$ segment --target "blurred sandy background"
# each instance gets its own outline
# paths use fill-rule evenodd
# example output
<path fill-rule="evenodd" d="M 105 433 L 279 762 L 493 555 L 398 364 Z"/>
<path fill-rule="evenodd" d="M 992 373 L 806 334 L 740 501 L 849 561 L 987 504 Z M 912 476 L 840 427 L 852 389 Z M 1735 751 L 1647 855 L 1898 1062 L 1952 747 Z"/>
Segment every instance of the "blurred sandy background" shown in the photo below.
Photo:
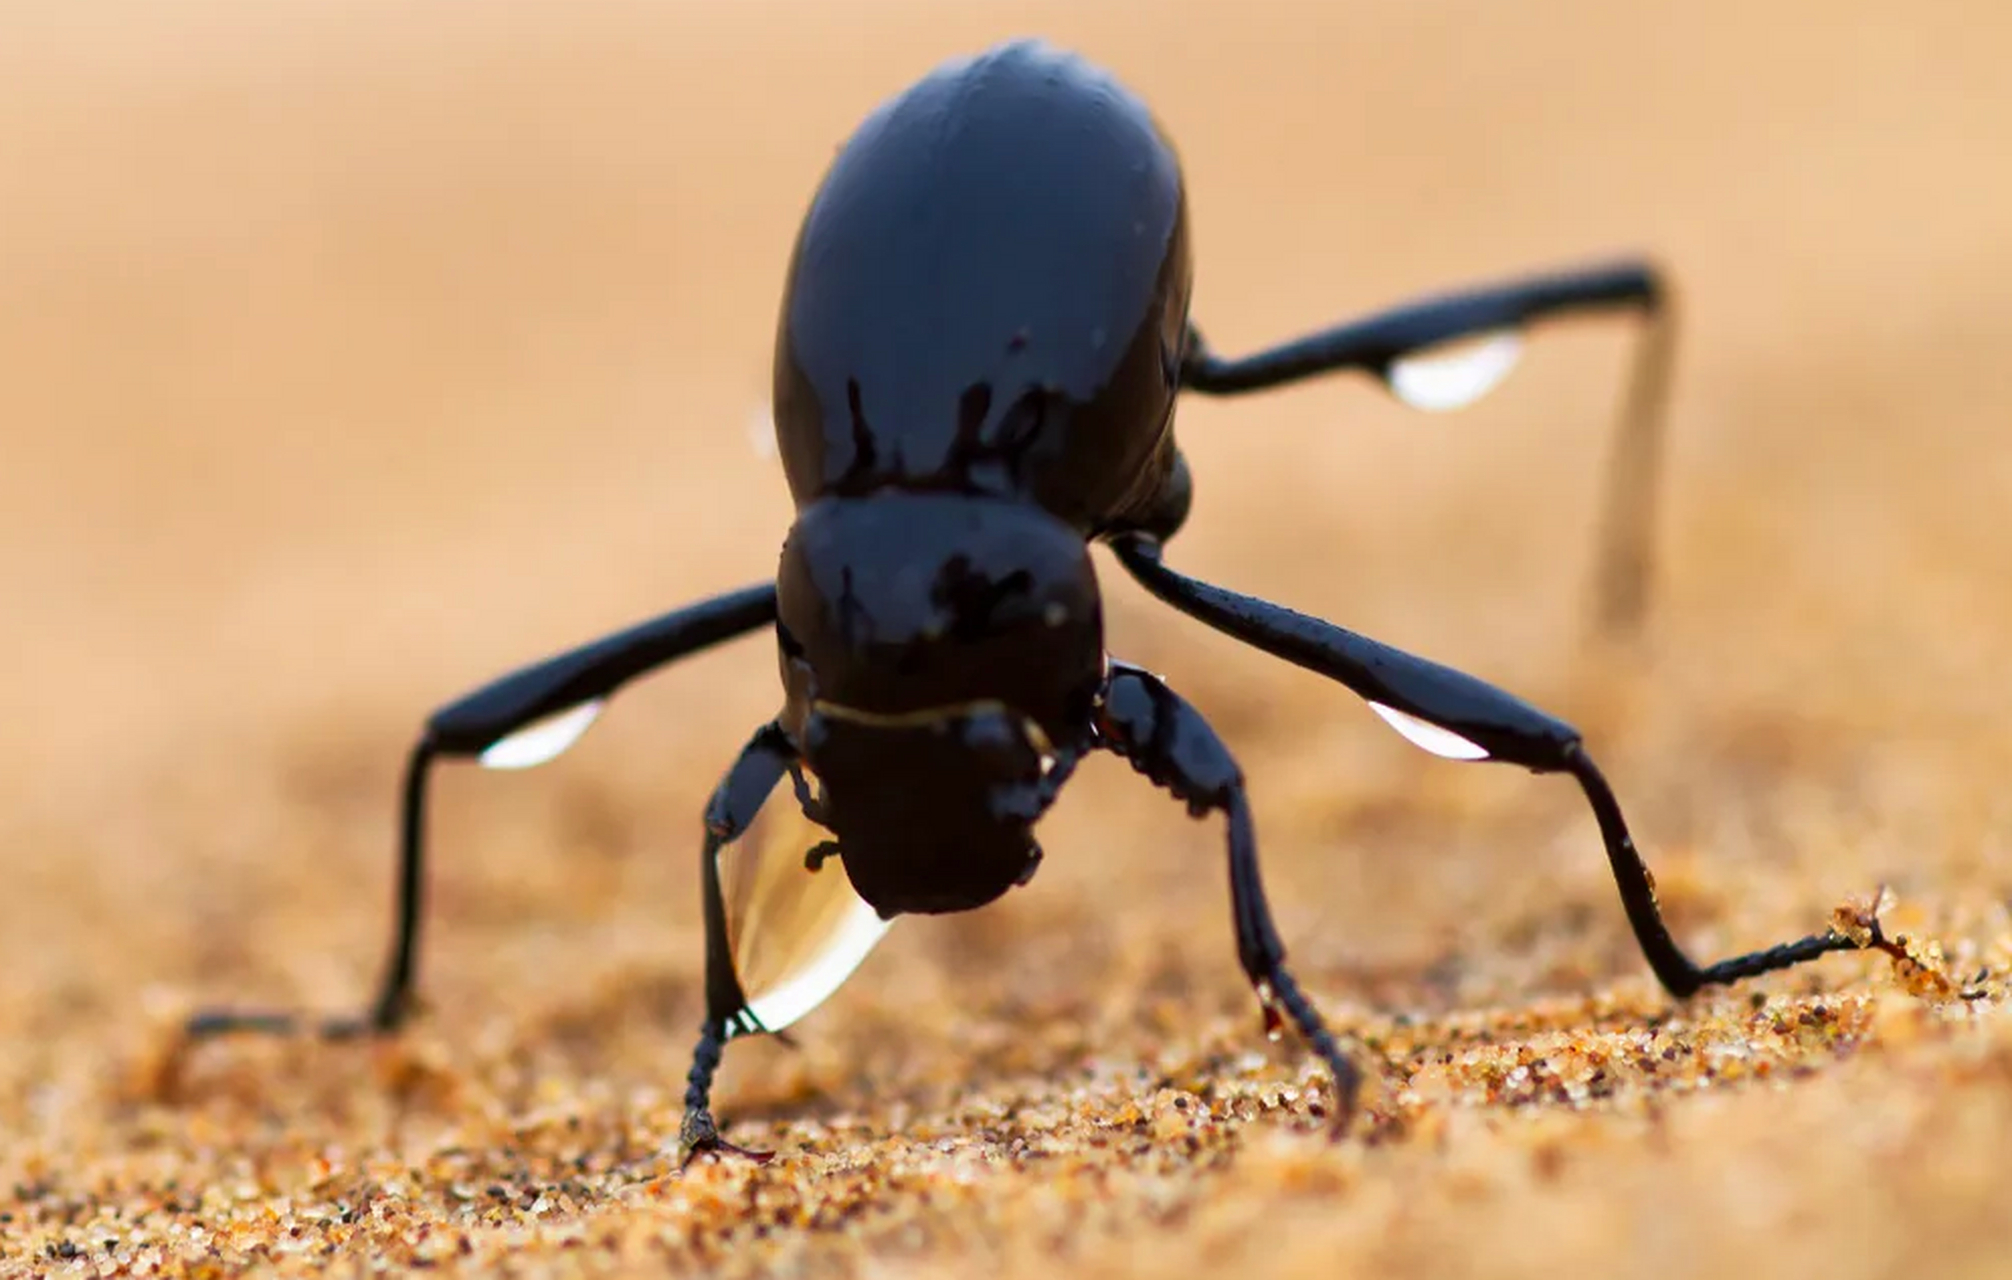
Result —
<path fill-rule="evenodd" d="M 407 1053 L 232 1043 L 205 1051 L 166 1102 L 139 1088 L 176 1015 L 207 999 L 343 1008 L 368 994 L 388 928 L 394 786 L 408 740 L 431 706 L 512 665 L 770 570 L 789 512 L 778 468 L 754 446 L 789 239 L 825 161 L 864 111 L 942 58 L 1022 31 L 1050 35 L 1112 67 L 1152 102 L 1184 154 L 1198 246 L 1197 320 L 1229 352 L 1445 286 L 1643 249 L 1670 267 L 1683 307 L 1657 602 L 1645 646 L 1617 657 L 1583 636 L 1595 495 L 1632 334 L 1599 320 L 1549 328 L 1496 396 L 1452 419 L 1414 416 L 1355 380 L 1182 410 L 1199 503 L 1175 563 L 1471 669 L 1582 723 L 1629 810 L 1685 944 L 1709 955 L 1810 932 L 1848 895 L 1892 883 L 1899 927 L 1941 940 L 1967 969 L 2005 964 L 2012 875 L 2012 611 L 2005 594 L 2012 347 L 2012 22 L 1998 3 L 1059 3 L 76 0 L 0 9 L 0 1196 L 6 1268 L 71 1275 L 159 1258 L 306 1266 L 252 1246 L 261 1230 L 324 1262 L 529 1247 L 528 1269 L 716 1264 L 808 1274 L 1103 1272 L 1573 1274 L 2006 1272 L 2012 1033 L 1992 1001 L 1956 1015 L 1897 994 L 1883 964 L 1852 957 L 1705 1001 L 1674 1024 L 1626 930 L 1590 819 L 1568 783 L 1434 762 L 1390 735 L 1345 694 L 1182 621 L 1107 570 L 1115 650 L 1157 667 L 1214 717 L 1251 772 L 1269 880 L 1299 975 L 1336 1022 L 1387 1043 L 1381 1139 L 1330 1148 L 1306 1112 L 1302 1054 L 1266 1044 L 1234 960 L 1217 826 L 1196 824 L 1114 761 L 1087 766 L 1044 832 L 1049 858 L 1033 886 L 978 916 L 905 923 L 800 1039 L 730 1049 L 717 1101 L 736 1138 L 794 1152 L 766 1173 L 719 1165 L 655 1184 L 633 1169 L 673 1135 L 698 999 L 697 814 L 718 773 L 778 698 L 766 640 L 746 641 L 638 686 L 564 763 L 524 776 L 439 775 L 424 991 L 435 1006 Z M 1765 1055 L 1696 1028 L 1749 1016 L 1752 998 L 1794 1019 L 1820 1006 L 1835 1033 L 1789 1042 L 1771 1079 L 1671 1092 L 1650 1071 L 1586 1112 L 1421 1082 L 1434 1051 L 1398 1014 L 1498 1055 L 1580 1025 L 1658 1037 L 1658 1062 Z M 1198 1155 L 1137 1115 L 1165 1077 L 1218 1101 Z"/>

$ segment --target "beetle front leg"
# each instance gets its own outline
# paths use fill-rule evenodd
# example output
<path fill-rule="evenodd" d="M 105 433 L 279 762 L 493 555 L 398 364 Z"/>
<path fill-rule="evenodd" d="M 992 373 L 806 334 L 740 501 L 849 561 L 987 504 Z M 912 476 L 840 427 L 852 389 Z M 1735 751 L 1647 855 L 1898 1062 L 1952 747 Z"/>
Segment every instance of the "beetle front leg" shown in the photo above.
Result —
<path fill-rule="evenodd" d="M 1337 1107 L 1336 1126 L 1344 1125 L 1354 1112 L 1361 1078 L 1285 966 L 1285 950 L 1277 934 L 1261 880 L 1254 829 L 1242 773 L 1228 749 L 1201 714 L 1155 676 L 1130 664 L 1114 663 L 1096 723 L 1102 746 L 1130 761 L 1138 771 L 1185 802 L 1194 817 L 1220 809 L 1227 821 L 1230 882 L 1239 959 L 1264 1008 L 1268 1031 L 1278 1028 L 1281 1008 L 1331 1071 Z"/>
<path fill-rule="evenodd" d="M 763 1029 L 752 1021 L 734 964 L 719 873 L 720 850 L 744 834 L 780 780 L 798 764 L 798 753 L 779 726 L 772 722 L 757 731 L 716 789 L 706 810 L 702 860 L 703 915 L 706 938 L 706 1013 L 690 1070 L 679 1140 L 679 1162 L 682 1167 L 701 1151 L 719 1151 L 767 1162 L 774 1154 L 728 1144 L 720 1135 L 708 1099 L 725 1043 L 738 1035 L 757 1033 Z"/>

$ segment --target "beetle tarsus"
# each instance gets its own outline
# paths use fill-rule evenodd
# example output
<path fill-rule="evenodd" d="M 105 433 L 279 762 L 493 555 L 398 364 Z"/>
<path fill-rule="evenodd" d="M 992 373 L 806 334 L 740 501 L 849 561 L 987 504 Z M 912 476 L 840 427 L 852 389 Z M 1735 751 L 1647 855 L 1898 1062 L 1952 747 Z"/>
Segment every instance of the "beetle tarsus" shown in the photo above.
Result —
<path fill-rule="evenodd" d="M 208 1009 L 200 1011 L 186 1018 L 183 1028 L 184 1035 L 191 1040 L 209 1039 L 241 1034 L 259 1034 L 275 1036 L 292 1036 L 301 1033 L 303 1022 L 298 1015 L 283 1011 L 244 1011 Z"/>
<path fill-rule="evenodd" d="M 709 1017 L 703 1025 L 689 1073 L 685 1101 L 686 1109 L 680 1125 L 678 1166 L 682 1169 L 701 1153 L 719 1153 L 748 1159 L 764 1164 L 773 1159 L 775 1152 L 743 1147 L 726 1141 L 720 1134 L 709 1104 L 711 1085 L 720 1063 L 725 1035 L 723 1025 Z"/>
<path fill-rule="evenodd" d="M 374 1016 L 338 1016 L 315 1020 L 290 1011 L 206 1009 L 189 1016 L 183 1023 L 183 1036 L 190 1041 L 217 1039 L 235 1035 L 257 1035 L 275 1037 L 291 1037 L 307 1035 L 330 1042 L 341 1042 L 395 1033 L 399 1025 L 384 1025 Z"/>
<path fill-rule="evenodd" d="M 776 1152 L 743 1147 L 730 1142 L 720 1136 L 710 1114 L 705 1112 L 688 1112 L 681 1126 L 678 1165 L 682 1170 L 701 1154 L 723 1155 L 746 1159 L 758 1164 L 768 1164 L 774 1159 Z"/>
<path fill-rule="evenodd" d="M 1269 972 L 1266 982 L 1278 1006 L 1282 1006 L 1298 1031 L 1329 1070 L 1335 1107 L 1333 1125 L 1337 1132 L 1346 1128 L 1357 1110 L 1361 1081 L 1360 1070 L 1342 1051 L 1316 1010 L 1284 966 L 1282 956 Z M 1279 1021 L 1279 1013 L 1270 1002 L 1265 1002 L 1265 1015 L 1268 1025 Z"/>

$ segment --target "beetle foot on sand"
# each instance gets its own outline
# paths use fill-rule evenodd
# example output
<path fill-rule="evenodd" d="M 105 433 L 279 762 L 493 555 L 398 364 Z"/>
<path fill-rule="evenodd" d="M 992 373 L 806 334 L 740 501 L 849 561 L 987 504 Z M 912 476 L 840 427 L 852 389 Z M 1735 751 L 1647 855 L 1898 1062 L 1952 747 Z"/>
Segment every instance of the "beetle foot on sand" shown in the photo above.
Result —
<path fill-rule="evenodd" d="M 1856 943 L 1861 949 L 1882 952 L 1893 962 L 1896 976 L 1904 988 L 1917 997 L 1935 1002 L 1954 998 L 1972 1002 L 1989 997 L 1988 974 L 1982 972 L 1965 985 L 1950 976 L 1940 945 L 1934 942 L 1919 942 L 1905 934 L 1887 935 L 1880 917 L 1894 902 L 1890 890 L 1883 884 L 1868 902 L 1850 901 L 1833 912 L 1832 930 Z"/>
<path fill-rule="evenodd" d="M 744 1158 L 759 1164 L 768 1164 L 774 1157 L 776 1152 L 758 1150 L 739 1146 L 722 1139 L 709 1110 L 687 1110 L 681 1125 L 678 1147 L 678 1168 L 683 1169 L 700 1153 L 713 1153 Z"/>

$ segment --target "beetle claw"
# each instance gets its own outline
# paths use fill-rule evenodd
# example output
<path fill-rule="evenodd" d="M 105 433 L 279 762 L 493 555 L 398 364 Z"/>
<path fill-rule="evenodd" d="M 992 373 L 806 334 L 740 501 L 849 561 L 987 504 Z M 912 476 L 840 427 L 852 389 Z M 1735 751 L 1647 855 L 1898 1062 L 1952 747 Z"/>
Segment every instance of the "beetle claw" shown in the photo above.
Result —
<path fill-rule="evenodd" d="M 679 1169 L 685 1168 L 701 1153 L 732 1156 L 747 1159 L 758 1165 L 766 1165 L 774 1159 L 776 1152 L 743 1147 L 722 1139 L 709 1110 L 688 1111 L 681 1125 L 679 1140 Z"/>

